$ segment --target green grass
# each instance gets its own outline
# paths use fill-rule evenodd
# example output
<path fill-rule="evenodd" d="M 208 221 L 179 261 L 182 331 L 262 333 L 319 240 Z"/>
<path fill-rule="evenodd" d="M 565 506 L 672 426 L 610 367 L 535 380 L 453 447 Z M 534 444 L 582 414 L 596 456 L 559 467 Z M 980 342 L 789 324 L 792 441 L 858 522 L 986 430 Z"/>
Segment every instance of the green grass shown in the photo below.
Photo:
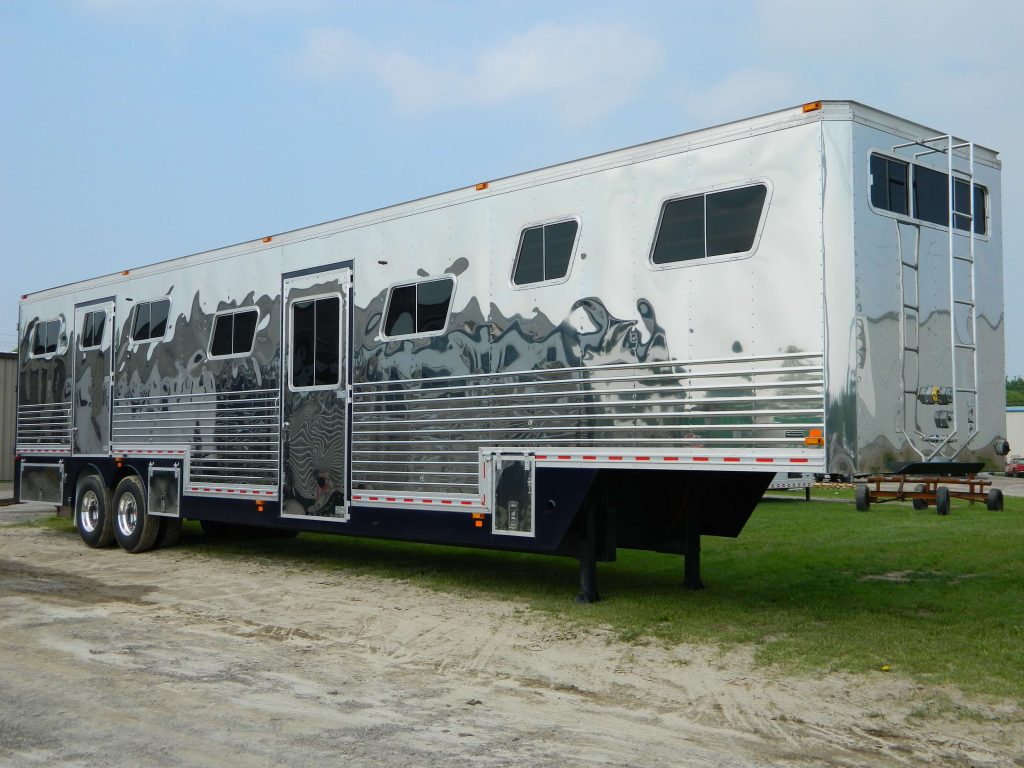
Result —
<path fill-rule="evenodd" d="M 881 675 L 881 667 L 924 683 L 952 684 L 969 693 L 1024 699 L 1024 501 L 1007 497 L 1005 511 L 989 513 L 983 505 L 956 501 L 948 518 L 895 503 L 874 505 L 868 513 L 857 513 L 852 504 L 823 501 L 764 501 L 738 540 L 704 537 L 702 556 L 705 591 L 683 591 L 681 557 L 620 549 L 618 562 L 599 565 L 599 587 L 604 601 L 592 606 L 573 605 L 578 571 L 572 559 L 305 534 L 293 541 L 246 539 L 215 542 L 203 539 L 194 524 L 188 524 L 182 546 L 213 556 L 258 558 L 308 570 L 331 571 L 341 584 L 346 573 L 373 574 L 439 590 L 480 594 L 520 603 L 574 626 L 610 625 L 626 642 L 707 643 L 726 648 L 750 644 L 756 661 L 788 673 L 815 674 L 836 670 Z M 851 491 L 817 491 L 816 499 L 850 498 Z M 52 529 L 71 532 L 69 520 L 48 521 Z"/>

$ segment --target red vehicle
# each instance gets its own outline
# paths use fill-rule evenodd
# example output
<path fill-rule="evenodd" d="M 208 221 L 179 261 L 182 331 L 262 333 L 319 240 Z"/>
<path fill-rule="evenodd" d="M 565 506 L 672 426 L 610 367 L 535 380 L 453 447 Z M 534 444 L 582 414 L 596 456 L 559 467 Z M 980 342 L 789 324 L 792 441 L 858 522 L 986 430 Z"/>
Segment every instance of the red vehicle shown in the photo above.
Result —
<path fill-rule="evenodd" d="M 1005 474 L 1009 477 L 1020 477 L 1024 476 L 1024 457 L 1018 456 L 1010 456 L 1007 461 Z"/>

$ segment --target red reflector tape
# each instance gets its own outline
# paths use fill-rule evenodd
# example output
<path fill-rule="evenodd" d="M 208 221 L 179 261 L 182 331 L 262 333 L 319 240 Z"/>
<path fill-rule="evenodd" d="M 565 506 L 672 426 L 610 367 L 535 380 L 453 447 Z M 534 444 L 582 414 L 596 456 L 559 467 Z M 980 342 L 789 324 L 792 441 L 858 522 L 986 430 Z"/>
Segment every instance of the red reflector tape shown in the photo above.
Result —
<path fill-rule="evenodd" d="M 607 458 L 611 461 L 621 461 L 623 457 L 619 456 L 610 456 Z"/>
<path fill-rule="evenodd" d="M 547 455 L 536 455 L 535 458 L 539 460 L 543 460 L 547 459 Z"/>
<path fill-rule="evenodd" d="M 413 503 L 414 501 L 414 499 L 410 498 L 406 498 L 402 500 L 406 503 Z"/>
<path fill-rule="evenodd" d="M 450 505 L 453 504 L 452 500 L 444 499 L 445 500 L 441 500 L 441 503 L 446 505 Z"/>
<path fill-rule="evenodd" d="M 387 496 L 386 501 L 390 502 L 394 502 L 398 500 L 397 499 L 393 497 L 388 497 Z"/>
<path fill-rule="evenodd" d="M 795 458 L 791 460 L 794 463 L 807 463 L 809 459 L 805 458 Z"/>
<path fill-rule="evenodd" d="M 564 455 L 559 455 L 557 458 L 560 460 L 571 460 L 571 456 Z"/>
<path fill-rule="evenodd" d="M 674 457 L 666 456 L 667 457 L 663 457 L 663 461 L 669 462 L 670 461 L 678 461 L 679 459 L 678 457 Z"/>
<path fill-rule="evenodd" d="M 379 499 L 379 497 L 369 497 L 368 500 L 373 501 L 378 501 Z"/>
<path fill-rule="evenodd" d="M 649 461 L 651 457 L 643 456 L 637 456 L 635 461 Z"/>
<path fill-rule="evenodd" d="M 589 455 L 585 455 L 581 458 L 584 460 L 596 460 L 596 456 Z"/>
<path fill-rule="evenodd" d="M 773 463 L 774 459 L 772 458 L 756 458 L 755 461 L 761 463 Z"/>
<path fill-rule="evenodd" d="M 726 462 L 739 462 L 740 460 L 739 458 L 735 457 L 725 457 L 723 460 Z"/>
<path fill-rule="evenodd" d="M 710 458 L 706 457 L 693 457 L 693 461 L 700 462 L 708 462 Z"/>
<path fill-rule="evenodd" d="M 472 501 L 464 500 L 460 502 L 463 505 L 472 505 L 473 503 Z"/>

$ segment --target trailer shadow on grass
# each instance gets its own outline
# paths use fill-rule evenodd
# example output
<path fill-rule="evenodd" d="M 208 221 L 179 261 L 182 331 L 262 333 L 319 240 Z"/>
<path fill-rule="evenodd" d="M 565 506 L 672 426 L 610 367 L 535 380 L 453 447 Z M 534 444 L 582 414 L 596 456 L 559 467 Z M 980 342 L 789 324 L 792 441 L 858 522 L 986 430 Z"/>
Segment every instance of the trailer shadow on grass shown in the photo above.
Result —
<path fill-rule="evenodd" d="M 575 606 L 577 571 L 574 559 L 305 533 L 293 540 L 245 536 L 222 540 L 208 539 L 190 522 L 180 547 L 207 555 L 288 563 L 288 567 L 335 572 L 342 586 L 345 574 L 363 574 L 405 581 L 414 587 L 477 595 L 519 603 L 575 628 L 610 626 L 622 640 L 635 643 L 711 643 L 727 649 L 741 645 L 753 646 L 755 660 L 789 672 L 816 673 L 835 671 L 878 673 L 883 666 L 927 683 L 951 683 L 969 692 L 1011 697 L 1024 703 L 1024 679 L 1019 670 L 1019 647 L 1024 638 L 1024 561 L 1024 500 L 1008 499 L 1004 512 L 988 512 L 983 505 L 956 504 L 948 518 L 894 503 L 862 514 L 848 504 L 778 500 L 762 504 L 739 539 L 703 538 L 704 591 L 685 591 L 681 556 L 620 549 L 617 562 L 599 565 L 600 604 Z"/>

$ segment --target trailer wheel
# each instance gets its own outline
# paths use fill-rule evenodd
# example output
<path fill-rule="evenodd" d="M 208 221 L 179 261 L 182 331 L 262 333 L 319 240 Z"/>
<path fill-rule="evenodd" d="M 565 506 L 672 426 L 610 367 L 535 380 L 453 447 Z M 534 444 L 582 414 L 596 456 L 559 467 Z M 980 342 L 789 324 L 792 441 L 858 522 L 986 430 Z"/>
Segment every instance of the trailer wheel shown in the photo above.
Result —
<path fill-rule="evenodd" d="M 76 527 L 83 542 L 89 547 L 96 548 L 109 546 L 114 540 L 113 518 L 109 491 L 97 475 L 88 475 L 81 482 L 78 489 L 75 514 Z"/>
<path fill-rule="evenodd" d="M 1004 507 L 1003 491 L 997 488 L 991 488 L 987 495 L 986 502 L 987 509 L 993 511 L 1001 511 Z"/>
<path fill-rule="evenodd" d="M 927 508 L 928 504 L 927 500 L 920 498 L 914 498 L 912 501 L 912 505 L 915 510 L 923 510 Z M 923 493 L 926 489 L 923 484 L 917 484 L 914 488 L 914 493 Z"/>
<path fill-rule="evenodd" d="M 948 487 L 944 486 L 939 486 L 936 490 L 936 496 L 935 501 L 937 514 L 941 516 L 945 516 L 949 514 L 950 510 L 950 493 Z"/>
<path fill-rule="evenodd" d="M 156 539 L 155 548 L 160 549 L 169 548 L 175 546 L 180 539 L 182 531 L 182 522 L 181 518 L 165 517 L 160 518 L 159 530 Z"/>
<path fill-rule="evenodd" d="M 858 511 L 868 511 L 870 506 L 870 497 L 868 485 L 861 483 L 856 486 L 855 495 L 855 506 Z"/>
<path fill-rule="evenodd" d="M 115 491 L 113 507 L 115 513 L 114 530 L 115 538 L 124 551 L 135 554 L 146 551 L 153 547 L 160 529 L 160 518 L 146 514 L 144 492 L 142 484 L 138 477 L 132 475 L 121 480 Z"/>

